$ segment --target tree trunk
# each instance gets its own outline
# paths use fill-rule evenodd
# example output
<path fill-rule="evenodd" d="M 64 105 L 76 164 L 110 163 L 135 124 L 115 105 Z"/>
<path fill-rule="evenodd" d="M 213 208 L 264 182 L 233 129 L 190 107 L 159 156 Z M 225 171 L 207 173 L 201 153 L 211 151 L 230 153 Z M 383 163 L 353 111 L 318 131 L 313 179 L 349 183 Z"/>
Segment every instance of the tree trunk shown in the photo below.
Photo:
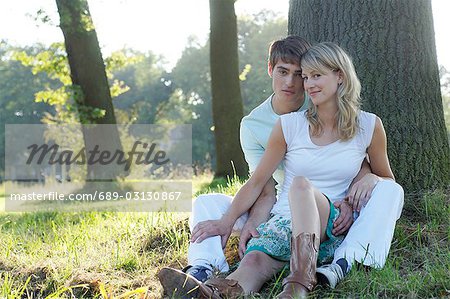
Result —
<path fill-rule="evenodd" d="M 233 176 L 235 172 L 239 176 L 244 176 L 248 174 L 247 165 L 244 159 L 239 140 L 239 131 L 240 121 L 243 116 L 243 107 L 240 89 L 238 56 L 237 41 L 237 26 L 236 17 L 234 9 L 234 0 L 210 0 L 210 24 L 211 28 L 210 39 L 210 56 L 211 78 L 212 100 L 215 140 L 217 157 L 216 176 Z"/>
<path fill-rule="evenodd" d="M 69 62 L 72 82 L 74 86 L 75 101 L 77 105 L 81 124 L 115 124 L 116 121 L 104 64 L 93 22 L 89 10 L 87 0 L 56 0 L 60 19 L 60 26 L 65 39 L 65 45 Z M 83 129 L 83 134 L 87 153 L 94 149 L 95 145 L 99 146 L 101 150 L 108 150 L 113 153 L 117 150 L 123 150 L 117 129 L 113 126 L 90 126 Z M 117 165 L 106 165 L 98 168 L 88 164 L 88 180 L 108 180 L 113 179 L 119 174 Z M 95 115 L 99 108 L 105 112 L 103 116 Z"/>
<path fill-rule="evenodd" d="M 387 133 L 389 158 L 397 180 L 408 191 L 423 190 L 435 187 L 447 187 L 450 180 L 450 156 L 449 145 L 445 126 L 439 80 L 431 4 L 430 0 L 388 0 L 366 1 L 342 0 L 290 0 L 288 27 L 289 33 L 302 36 L 312 42 L 334 41 L 348 51 L 353 58 L 356 69 L 362 85 L 363 109 L 375 113 L 381 117 Z"/>

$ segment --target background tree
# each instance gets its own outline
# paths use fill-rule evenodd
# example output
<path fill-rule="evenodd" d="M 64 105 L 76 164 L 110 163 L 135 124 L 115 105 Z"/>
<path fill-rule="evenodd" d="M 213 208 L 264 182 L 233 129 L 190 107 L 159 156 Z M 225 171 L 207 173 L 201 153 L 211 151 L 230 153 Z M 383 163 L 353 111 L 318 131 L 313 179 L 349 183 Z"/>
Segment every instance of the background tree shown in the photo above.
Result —
<path fill-rule="evenodd" d="M 211 82 L 212 102 L 217 160 L 216 171 L 215 176 L 233 176 L 235 172 L 239 176 L 243 176 L 247 175 L 248 168 L 243 156 L 239 141 L 239 127 L 240 121 L 243 116 L 243 108 L 240 88 L 237 31 L 237 23 L 234 8 L 234 4 L 235 0 L 210 0 L 210 53 Z"/>
<path fill-rule="evenodd" d="M 104 63 L 99 46 L 97 36 L 89 10 L 87 0 L 56 0 L 60 21 L 60 27 L 63 33 L 65 41 L 65 46 L 69 63 L 72 82 L 74 86 L 75 101 L 78 105 L 81 123 L 108 124 L 115 124 L 116 121 Z M 110 127 L 106 132 L 104 126 L 97 126 L 82 129 L 87 153 L 97 145 L 100 146 L 100 151 L 107 150 L 114 152 L 122 149 L 118 131 Z M 119 165 L 105 165 L 105 167 L 94 167 L 88 164 L 88 179 L 114 179 L 118 174 Z M 100 115 L 91 113 L 99 110 L 103 111 Z"/>
<path fill-rule="evenodd" d="M 376 113 L 382 118 L 388 137 L 388 148 L 390 160 L 397 180 L 408 191 L 430 188 L 436 186 L 447 186 L 450 180 L 450 152 L 444 120 L 434 35 L 431 1 L 418 0 L 390 0 L 368 1 L 336 0 L 292 0 L 289 7 L 288 30 L 290 34 L 298 34 L 313 42 L 334 41 L 349 51 L 353 59 L 362 84 L 363 109 Z"/>

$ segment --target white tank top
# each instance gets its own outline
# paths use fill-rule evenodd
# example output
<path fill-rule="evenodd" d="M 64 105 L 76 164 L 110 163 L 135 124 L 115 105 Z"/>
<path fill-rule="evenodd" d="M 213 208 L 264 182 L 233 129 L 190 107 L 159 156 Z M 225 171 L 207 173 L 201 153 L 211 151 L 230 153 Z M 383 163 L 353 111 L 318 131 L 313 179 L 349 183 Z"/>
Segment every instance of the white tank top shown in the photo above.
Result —
<path fill-rule="evenodd" d="M 353 179 L 358 173 L 361 167 L 362 162 L 366 155 L 367 149 L 371 142 L 375 125 L 376 115 L 367 112 L 361 111 L 358 118 L 359 126 L 357 133 L 352 139 L 345 141 L 339 140 L 324 146 L 315 145 L 311 140 L 309 132 L 309 123 L 306 118 L 304 111 L 286 114 L 281 116 L 281 123 L 282 129 L 287 146 L 287 151 L 284 158 L 285 174 L 285 178 L 281 193 L 277 201 L 272 210 L 272 214 L 280 214 L 290 218 L 290 213 L 288 197 L 289 190 L 294 177 L 299 176 L 303 176 L 309 179 L 313 185 L 329 198 L 333 202 L 344 198 L 349 186 Z"/>

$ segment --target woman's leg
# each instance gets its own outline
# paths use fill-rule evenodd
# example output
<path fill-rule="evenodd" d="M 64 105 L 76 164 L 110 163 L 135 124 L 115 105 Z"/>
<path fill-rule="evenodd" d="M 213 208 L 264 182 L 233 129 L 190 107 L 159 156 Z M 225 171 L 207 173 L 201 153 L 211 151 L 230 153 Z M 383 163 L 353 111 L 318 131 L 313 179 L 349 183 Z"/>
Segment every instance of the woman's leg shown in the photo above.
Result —
<path fill-rule="evenodd" d="M 315 188 L 312 185 L 307 178 L 301 177 L 296 177 L 293 181 L 290 190 L 289 195 L 292 223 L 291 256 L 290 263 L 290 274 L 283 282 L 283 292 L 278 295 L 278 299 L 305 298 L 317 283 L 316 274 L 316 265 L 320 241 L 325 241 L 326 237 L 326 227 L 330 211 L 328 199 Z"/>
<path fill-rule="evenodd" d="M 281 269 L 286 263 L 278 261 L 270 257 L 266 254 L 260 251 L 254 250 L 245 255 L 237 270 L 235 271 L 226 278 L 214 278 L 207 280 L 204 284 L 198 283 L 198 296 L 193 296 L 196 298 L 213 298 L 211 299 L 228 298 L 232 299 L 236 298 L 240 298 L 244 295 L 254 292 L 259 291 L 262 285 Z"/>
<path fill-rule="evenodd" d="M 307 178 L 303 177 L 295 177 L 292 182 L 289 194 L 289 199 L 292 222 L 292 234 L 294 237 L 304 232 L 313 233 L 320 237 L 321 242 L 325 241 L 326 237 L 326 228 L 330 211 L 330 205 L 328 199 L 317 189 L 313 186 Z"/>
<path fill-rule="evenodd" d="M 226 278 L 236 280 L 243 289 L 246 295 L 252 292 L 258 292 L 264 283 L 270 279 L 282 269 L 286 263 L 281 261 L 275 260 L 265 253 L 260 251 L 252 251 L 245 255 L 237 269 Z"/>

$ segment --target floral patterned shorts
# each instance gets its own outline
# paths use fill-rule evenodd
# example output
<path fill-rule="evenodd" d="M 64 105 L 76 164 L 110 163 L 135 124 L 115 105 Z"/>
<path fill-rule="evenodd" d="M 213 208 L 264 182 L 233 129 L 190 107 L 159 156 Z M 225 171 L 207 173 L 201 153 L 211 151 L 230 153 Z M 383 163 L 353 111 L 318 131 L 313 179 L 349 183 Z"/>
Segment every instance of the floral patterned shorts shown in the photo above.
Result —
<path fill-rule="evenodd" d="M 257 227 L 257 230 L 260 235 L 259 237 L 250 239 L 247 245 L 246 254 L 251 251 L 261 251 L 278 260 L 285 261 L 289 261 L 291 256 L 290 249 L 290 245 L 292 233 L 291 224 L 291 220 L 279 215 L 273 215 L 267 222 L 263 223 Z M 330 213 L 327 225 L 326 232 L 328 239 L 320 245 L 318 257 L 318 263 L 319 265 L 331 262 L 334 256 L 334 253 L 337 247 L 342 243 L 344 236 L 342 235 L 336 237 L 332 234 L 333 222 L 339 217 L 339 209 L 338 211 L 330 201 Z"/>

